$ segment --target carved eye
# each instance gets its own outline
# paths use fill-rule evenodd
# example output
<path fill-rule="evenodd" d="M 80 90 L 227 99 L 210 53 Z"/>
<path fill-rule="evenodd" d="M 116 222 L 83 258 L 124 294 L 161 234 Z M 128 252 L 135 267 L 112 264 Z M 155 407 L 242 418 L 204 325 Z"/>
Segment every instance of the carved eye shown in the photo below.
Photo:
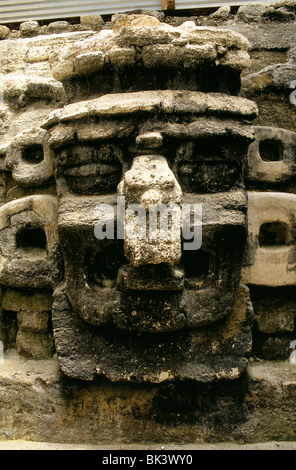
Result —
<path fill-rule="evenodd" d="M 118 184 L 121 180 L 122 168 L 121 159 L 122 161 L 122 153 L 118 146 L 111 144 L 105 144 L 97 146 L 94 143 L 90 144 L 82 144 L 72 145 L 62 150 L 58 156 L 58 166 L 56 170 L 57 176 L 66 178 L 69 190 L 75 193 L 82 194 L 103 194 L 115 192 Z"/>

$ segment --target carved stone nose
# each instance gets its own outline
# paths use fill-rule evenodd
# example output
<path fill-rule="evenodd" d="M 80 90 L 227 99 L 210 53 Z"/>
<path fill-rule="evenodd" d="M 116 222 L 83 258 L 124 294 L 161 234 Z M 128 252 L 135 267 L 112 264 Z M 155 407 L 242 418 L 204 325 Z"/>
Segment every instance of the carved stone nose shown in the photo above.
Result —
<path fill-rule="evenodd" d="M 125 215 L 125 238 L 124 242 L 125 254 L 130 263 L 136 266 L 147 264 L 158 264 L 162 263 L 175 264 L 179 262 L 181 257 L 181 207 L 182 191 L 165 158 L 157 154 L 144 154 L 134 158 L 132 167 L 125 175 L 118 188 L 118 194 L 125 197 L 126 210 Z"/>

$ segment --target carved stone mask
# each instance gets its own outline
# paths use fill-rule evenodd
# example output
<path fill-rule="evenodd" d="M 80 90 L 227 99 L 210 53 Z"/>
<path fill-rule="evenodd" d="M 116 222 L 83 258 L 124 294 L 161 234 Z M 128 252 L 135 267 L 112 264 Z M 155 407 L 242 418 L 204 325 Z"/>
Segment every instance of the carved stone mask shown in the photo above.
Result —
<path fill-rule="evenodd" d="M 198 28 L 192 21 L 176 28 L 145 17 L 133 19 L 124 26 L 115 25 L 114 31 L 104 31 L 63 51 L 57 51 L 50 61 L 54 78 L 62 82 L 69 104 L 52 112 L 38 131 L 19 136 L 11 147 L 7 163 L 18 184 L 35 187 L 54 178 L 57 196 L 30 196 L 4 205 L 0 212 L 2 256 L 0 280 L 4 285 L 15 285 L 12 277 L 17 274 L 18 286 L 25 287 L 29 279 L 26 254 L 29 229 L 45 232 L 44 244 L 29 251 L 29 272 L 39 272 L 35 279 L 36 287 L 54 287 L 52 318 L 55 345 L 61 368 L 69 377 L 90 380 L 101 374 L 114 381 L 157 382 L 176 379 L 207 382 L 223 378 L 236 379 L 245 369 L 251 345 L 251 311 L 247 288 L 240 286 L 240 273 L 246 237 L 247 197 L 244 184 L 244 165 L 248 147 L 254 138 L 250 123 L 258 113 L 254 103 L 239 96 L 240 72 L 249 62 L 247 40 L 237 33 L 210 28 Z M 64 264 L 64 273 L 59 267 L 59 246 Z M 35 162 L 27 162 L 28 147 Z"/>
<path fill-rule="evenodd" d="M 58 231 L 65 264 L 65 280 L 55 291 L 53 318 L 56 344 L 62 368 L 70 376 L 91 379 L 97 374 L 104 374 L 113 380 L 160 381 L 176 377 L 213 380 L 222 366 L 225 376 L 239 374 L 246 358 L 235 357 L 235 368 L 228 357 L 237 346 L 219 344 L 217 337 L 222 334 L 216 321 L 226 317 L 231 323 L 238 291 L 242 256 L 246 235 L 246 196 L 243 187 L 243 160 L 254 134 L 236 116 L 250 120 L 256 111 L 252 102 L 234 97 L 215 97 L 215 106 L 211 109 L 208 95 L 202 93 L 157 91 L 106 96 L 66 107 L 53 120 L 51 116 L 45 125 L 49 130 L 49 145 L 54 152 L 54 170 L 59 190 Z M 198 250 L 183 250 L 185 240 L 181 226 L 177 237 L 171 237 L 169 230 L 167 239 L 119 236 L 119 211 L 123 209 L 126 228 L 135 214 L 127 209 L 134 204 L 141 206 L 145 212 L 151 204 L 179 207 L 181 212 L 184 206 L 202 205 L 202 247 Z M 96 223 L 100 222 L 97 209 L 109 204 L 114 235 L 100 240 L 95 236 Z M 206 118 L 199 111 L 206 99 L 209 107 Z M 213 347 L 217 347 L 217 367 L 212 365 Z M 189 224 L 193 234 L 195 221 L 191 217 Z M 120 209 L 118 203 L 123 196 L 125 205 Z M 113 111 L 114 102 L 122 104 Z M 243 334 L 234 328 L 235 336 Z M 219 119 L 219 112 L 226 119 Z M 243 308 L 246 317 L 246 303 Z"/>

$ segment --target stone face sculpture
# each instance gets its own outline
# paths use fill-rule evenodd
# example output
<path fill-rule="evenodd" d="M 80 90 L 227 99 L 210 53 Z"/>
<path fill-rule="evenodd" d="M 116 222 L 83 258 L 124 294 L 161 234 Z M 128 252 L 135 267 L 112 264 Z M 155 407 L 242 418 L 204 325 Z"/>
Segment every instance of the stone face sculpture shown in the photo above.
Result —
<path fill-rule="evenodd" d="M 63 83 L 68 104 L 51 112 L 34 137 L 19 136 L 11 143 L 7 165 L 16 181 L 28 188 L 37 186 L 54 179 L 57 195 L 28 196 L 2 206 L 0 231 L 2 264 L 0 282 L 11 287 L 26 287 L 25 282 L 36 272 L 34 288 L 53 288 L 52 324 L 56 350 L 62 371 L 70 377 L 87 380 L 103 375 L 114 381 L 160 382 L 177 378 L 208 382 L 219 379 L 235 379 L 245 370 L 251 347 L 252 310 L 247 288 L 239 283 L 247 232 L 247 195 L 244 182 L 244 168 L 248 147 L 255 139 L 250 123 L 257 116 L 257 106 L 252 102 L 239 96 L 240 70 L 248 65 L 248 43 L 240 34 L 211 28 L 200 28 L 190 21 L 176 28 L 160 23 L 156 18 L 132 16 L 123 24 L 115 24 L 114 31 L 106 30 L 54 53 L 50 60 L 54 79 Z M 168 237 L 162 239 L 155 230 L 152 238 L 131 236 L 121 228 L 134 224 L 135 212 L 128 212 L 132 205 L 142 206 L 147 229 L 151 228 L 148 211 L 150 206 L 174 207 L 181 220 L 189 206 L 187 232 L 181 224 L 173 234 L 174 214 L 168 214 Z M 28 246 L 29 262 L 24 266 L 25 253 L 23 228 L 44 231 L 44 242 L 34 263 L 32 247 Z M 109 221 L 114 230 L 113 237 L 97 237 L 95 233 L 102 207 L 109 208 Z M 190 249 L 194 233 L 202 227 L 202 244 Z M 30 155 L 34 160 L 33 170 L 28 171 L 27 147 L 31 147 Z M 202 221 L 194 218 L 194 206 L 202 207 Z M 12 247 L 17 256 L 12 260 L 6 247 Z"/>
<path fill-rule="evenodd" d="M 100 96 L 68 105 L 49 116 L 43 126 L 48 132 L 48 146 L 54 154 L 53 164 L 59 199 L 58 220 L 57 225 L 65 267 L 65 278 L 54 290 L 53 325 L 56 348 L 62 369 L 68 376 L 91 380 L 97 375 L 104 375 L 113 380 L 145 381 L 158 382 L 175 378 L 188 378 L 205 382 L 221 378 L 236 378 L 244 370 L 251 342 L 251 310 L 246 289 L 240 287 L 240 271 L 246 236 L 246 195 L 243 182 L 243 164 L 248 146 L 254 138 L 248 122 L 257 115 L 256 105 L 246 99 L 219 92 L 227 89 L 225 77 L 232 76 L 231 87 L 238 89 L 239 69 L 247 63 L 247 43 L 240 35 L 209 29 L 200 30 L 191 24 L 176 29 L 160 24 L 157 20 L 141 18 L 112 34 L 105 32 L 111 44 L 97 52 L 91 44 L 80 45 L 80 51 L 68 51 L 60 62 L 53 64 L 54 77 L 63 80 L 67 89 L 69 78 L 81 90 L 81 75 L 91 76 L 91 94 Z M 125 197 L 124 211 L 132 204 L 140 204 L 146 211 L 151 203 L 175 206 L 201 204 L 203 209 L 201 250 L 183 251 L 182 230 L 176 238 L 156 239 L 120 237 L 98 240 L 94 235 L 98 207 L 104 203 L 113 207 L 113 224 L 118 233 L 118 197 Z M 101 77 L 107 73 L 114 78 L 112 94 L 103 94 L 95 77 L 95 71 Z M 202 75 L 210 70 L 215 77 L 209 87 Z M 125 212 L 125 223 L 130 220 Z"/>

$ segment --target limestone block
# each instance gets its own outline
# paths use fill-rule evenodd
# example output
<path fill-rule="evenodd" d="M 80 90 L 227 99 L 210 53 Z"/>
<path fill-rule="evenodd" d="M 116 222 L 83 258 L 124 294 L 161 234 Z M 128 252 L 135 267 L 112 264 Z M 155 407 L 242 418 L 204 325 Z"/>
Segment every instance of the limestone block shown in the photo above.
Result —
<path fill-rule="evenodd" d="M 148 24 L 141 26 L 141 19 L 137 24 L 133 25 L 132 23 L 128 26 L 122 28 L 118 31 L 116 39 L 117 44 L 121 46 L 137 46 L 142 47 L 146 45 L 153 44 L 165 44 L 170 42 L 174 39 L 178 39 L 181 35 L 181 32 L 175 28 L 167 24 L 163 23 L 158 23 L 157 19 L 149 16 L 147 20 Z"/>
<path fill-rule="evenodd" d="M 62 84 L 55 80 L 49 77 L 31 76 L 18 73 L 6 75 L 4 82 L 4 102 L 7 102 L 12 109 L 17 110 L 26 106 L 31 102 L 37 99 L 40 100 L 48 100 L 54 103 L 63 103 L 65 99 L 65 93 Z"/>
<path fill-rule="evenodd" d="M 136 14 L 133 14 L 129 15 L 118 15 L 118 19 L 114 22 L 113 30 L 117 32 L 123 28 L 131 26 L 146 27 L 152 26 L 157 26 L 161 23 L 160 22 L 155 16 L 147 15 Z M 114 19 L 116 19 L 115 16 Z"/>
<path fill-rule="evenodd" d="M 102 26 L 104 24 L 104 20 L 103 20 L 101 15 L 97 14 L 93 14 L 95 15 L 84 15 L 80 17 L 80 20 L 81 24 L 86 25 L 98 26 Z"/>
<path fill-rule="evenodd" d="M 225 19 L 229 17 L 231 12 L 231 9 L 229 5 L 223 5 L 214 12 L 208 16 L 211 18 L 218 19 Z"/>
<path fill-rule="evenodd" d="M 24 331 L 20 329 L 17 334 L 16 341 L 16 347 L 19 354 L 24 357 L 37 360 L 48 359 L 53 355 L 54 351 L 54 345 L 52 337 L 47 333 L 34 333 L 30 331 Z"/>
<path fill-rule="evenodd" d="M 53 64 L 51 69 L 52 71 L 52 75 L 55 79 L 59 81 L 63 81 L 68 79 L 72 77 L 74 74 L 74 64 L 72 60 L 61 60 L 56 63 Z"/>
<path fill-rule="evenodd" d="M 266 5 L 262 5 L 258 3 L 254 3 L 256 4 L 248 5 L 241 5 L 238 10 L 235 19 L 236 21 L 251 22 L 256 22 L 260 21 L 262 16 L 267 9 L 268 8 Z"/>
<path fill-rule="evenodd" d="M 3 294 L 1 305 L 3 309 L 7 311 L 18 312 L 31 312 L 40 313 L 47 312 L 51 311 L 52 305 L 52 296 L 50 292 L 36 292 L 32 295 L 29 294 L 17 289 L 6 288 Z"/>
<path fill-rule="evenodd" d="M 113 30 L 103 30 L 98 33 L 93 32 L 77 33 L 70 33 L 65 37 L 64 45 L 58 49 L 53 50 L 49 58 L 53 78 L 60 81 L 66 81 L 72 77 L 79 76 L 79 73 L 84 74 L 92 73 L 91 66 L 92 60 L 97 65 L 94 69 L 94 71 L 101 69 L 103 65 L 102 59 L 104 59 L 106 51 L 108 51 L 115 45 L 114 40 L 114 34 Z M 81 56 L 78 59 L 78 68 L 81 61 L 81 71 L 76 70 L 75 65 L 77 56 Z M 90 71 L 87 70 L 83 71 L 83 65 L 85 61 L 90 69 Z"/>
<path fill-rule="evenodd" d="M 9 36 L 10 30 L 7 26 L 1 25 L 0 26 L 0 40 L 7 38 L 8 34 Z"/>
<path fill-rule="evenodd" d="M 252 284 L 277 287 L 275 286 L 295 285 L 296 281 L 295 232 L 294 224 L 296 195 L 292 194 L 271 192 L 273 193 L 248 192 L 248 241 L 246 251 L 246 258 L 245 265 L 242 272 L 242 276 L 245 283 Z"/>
<path fill-rule="evenodd" d="M 44 333 L 48 332 L 49 320 L 50 316 L 50 312 L 18 312 L 18 322 L 19 328 L 23 331 L 29 331 L 37 333 Z"/>
<path fill-rule="evenodd" d="M 136 144 L 138 148 L 154 149 L 159 148 L 162 146 L 163 140 L 162 134 L 159 132 L 146 132 L 148 133 L 143 133 L 139 134 L 136 138 Z"/>
<path fill-rule="evenodd" d="M 196 26 L 195 29 L 188 30 L 186 35 L 189 43 L 196 44 L 214 43 L 218 46 L 224 47 L 228 49 L 239 50 L 239 49 L 247 51 L 250 50 L 250 44 L 247 38 L 241 34 L 235 31 L 227 30 L 222 30 L 218 28 L 212 27 Z M 181 25 L 180 29 L 183 27 Z"/>
<path fill-rule="evenodd" d="M 32 21 L 27 21 L 23 23 L 20 24 L 20 35 L 23 37 L 27 37 L 36 36 L 38 33 L 39 35 L 40 28 L 39 24 L 37 21 L 31 20 Z"/>
<path fill-rule="evenodd" d="M 251 63 L 251 61 L 249 55 L 247 51 L 242 50 L 240 51 L 228 51 L 219 61 L 220 64 L 226 66 L 233 68 L 235 70 L 241 70 L 250 67 Z"/>
<path fill-rule="evenodd" d="M 249 147 L 247 161 L 246 176 L 246 180 L 251 183 L 256 183 L 258 189 L 262 183 L 278 184 L 287 183 L 296 173 L 296 133 L 288 130 L 271 127 L 260 127 L 258 126 L 253 128 L 255 133 L 255 141 Z"/>
<path fill-rule="evenodd" d="M 150 10 L 140 9 L 142 10 L 137 10 L 133 12 L 120 13 L 116 13 L 112 15 L 111 20 L 114 25 L 120 20 L 127 22 L 123 24 L 130 24 L 131 21 L 140 17 L 145 17 L 149 16 L 157 18 L 160 22 L 165 20 L 165 13 L 161 11 L 155 10 L 157 11 Z"/>
<path fill-rule="evenodd" d="M 165 90 L 161 91 L 154 91 L 136 92 L 120 94 L 118 93 L 110 94 L 97 98 L 67 105 L 61 110 L 56 110 L 51 113 L 40 127 L 48 129 L 61 122 L 77 121 L 87 117 L 104 116 L 122 116 L 134 113 L 156 113 L 173 114 L 177 113 L 184 114 L 195 114 L 200 115 L 206 113 L 209 115 L 222 114 L 227 118 L 232 118 L 237 117 L 251 120 L 257 117 L 258 110 L 257 106 L 254 102 L 242 97 L 231 96 L 220 93 L 207 93 L 188 91 L 178 91 Z"/>
<path fill-rule="evenodd" d="M 87 52 L 77 55 L 74 61 L 74 68 L 76 72 L 80 75 L 87 75 L 96 72 L 104 67 L 105 60 L 104 55 L 101 51 L 96 51 L 94 52 Z"/>
<path fill-rule="evenodd" d="M 57 33 L 64 32 L 70 30 L 71 26 L 69 22 L 65 21 L 53 21 L 55 22 L 51 22 L 48 26 L 48 32 L 53 33 Z"/>
<path fill-rule="evenodd" d="M 115 69 L 123 69 L 127 67 L 130 68 L 135 66 L 136 62 L 136 52 L 135 48 L 129 47 L 131 48 L 119 48 L 115 46 L 114 45 L 106 54 L 106 61 L 109 61 L 110 65 Z"/>
<path fill-rule="evenodd" d="M 250 288 L 251 292 L 251 297 L 254 310 L 254 324 L 259 332 L 269 335 L 278 335 L 292 333 L 294 329 L 294 320 L 296 313 L 295 300 L 295 288 L 292 286 L 278 287 L 278 288 L 259 286 L 253 286 Z"/>
<path fill-rule="evenodd" d="M 142 50 L 142 58 L 143 64 L 146 68 L 161 67 L 170 67 L 177 68 L 181 63 L 182 59 L 182 55 L 180 50 L 175 45 L 171 44 L 164 44 L 162 45 L 156 44 L 152 45 L 144 46 Z"/>

